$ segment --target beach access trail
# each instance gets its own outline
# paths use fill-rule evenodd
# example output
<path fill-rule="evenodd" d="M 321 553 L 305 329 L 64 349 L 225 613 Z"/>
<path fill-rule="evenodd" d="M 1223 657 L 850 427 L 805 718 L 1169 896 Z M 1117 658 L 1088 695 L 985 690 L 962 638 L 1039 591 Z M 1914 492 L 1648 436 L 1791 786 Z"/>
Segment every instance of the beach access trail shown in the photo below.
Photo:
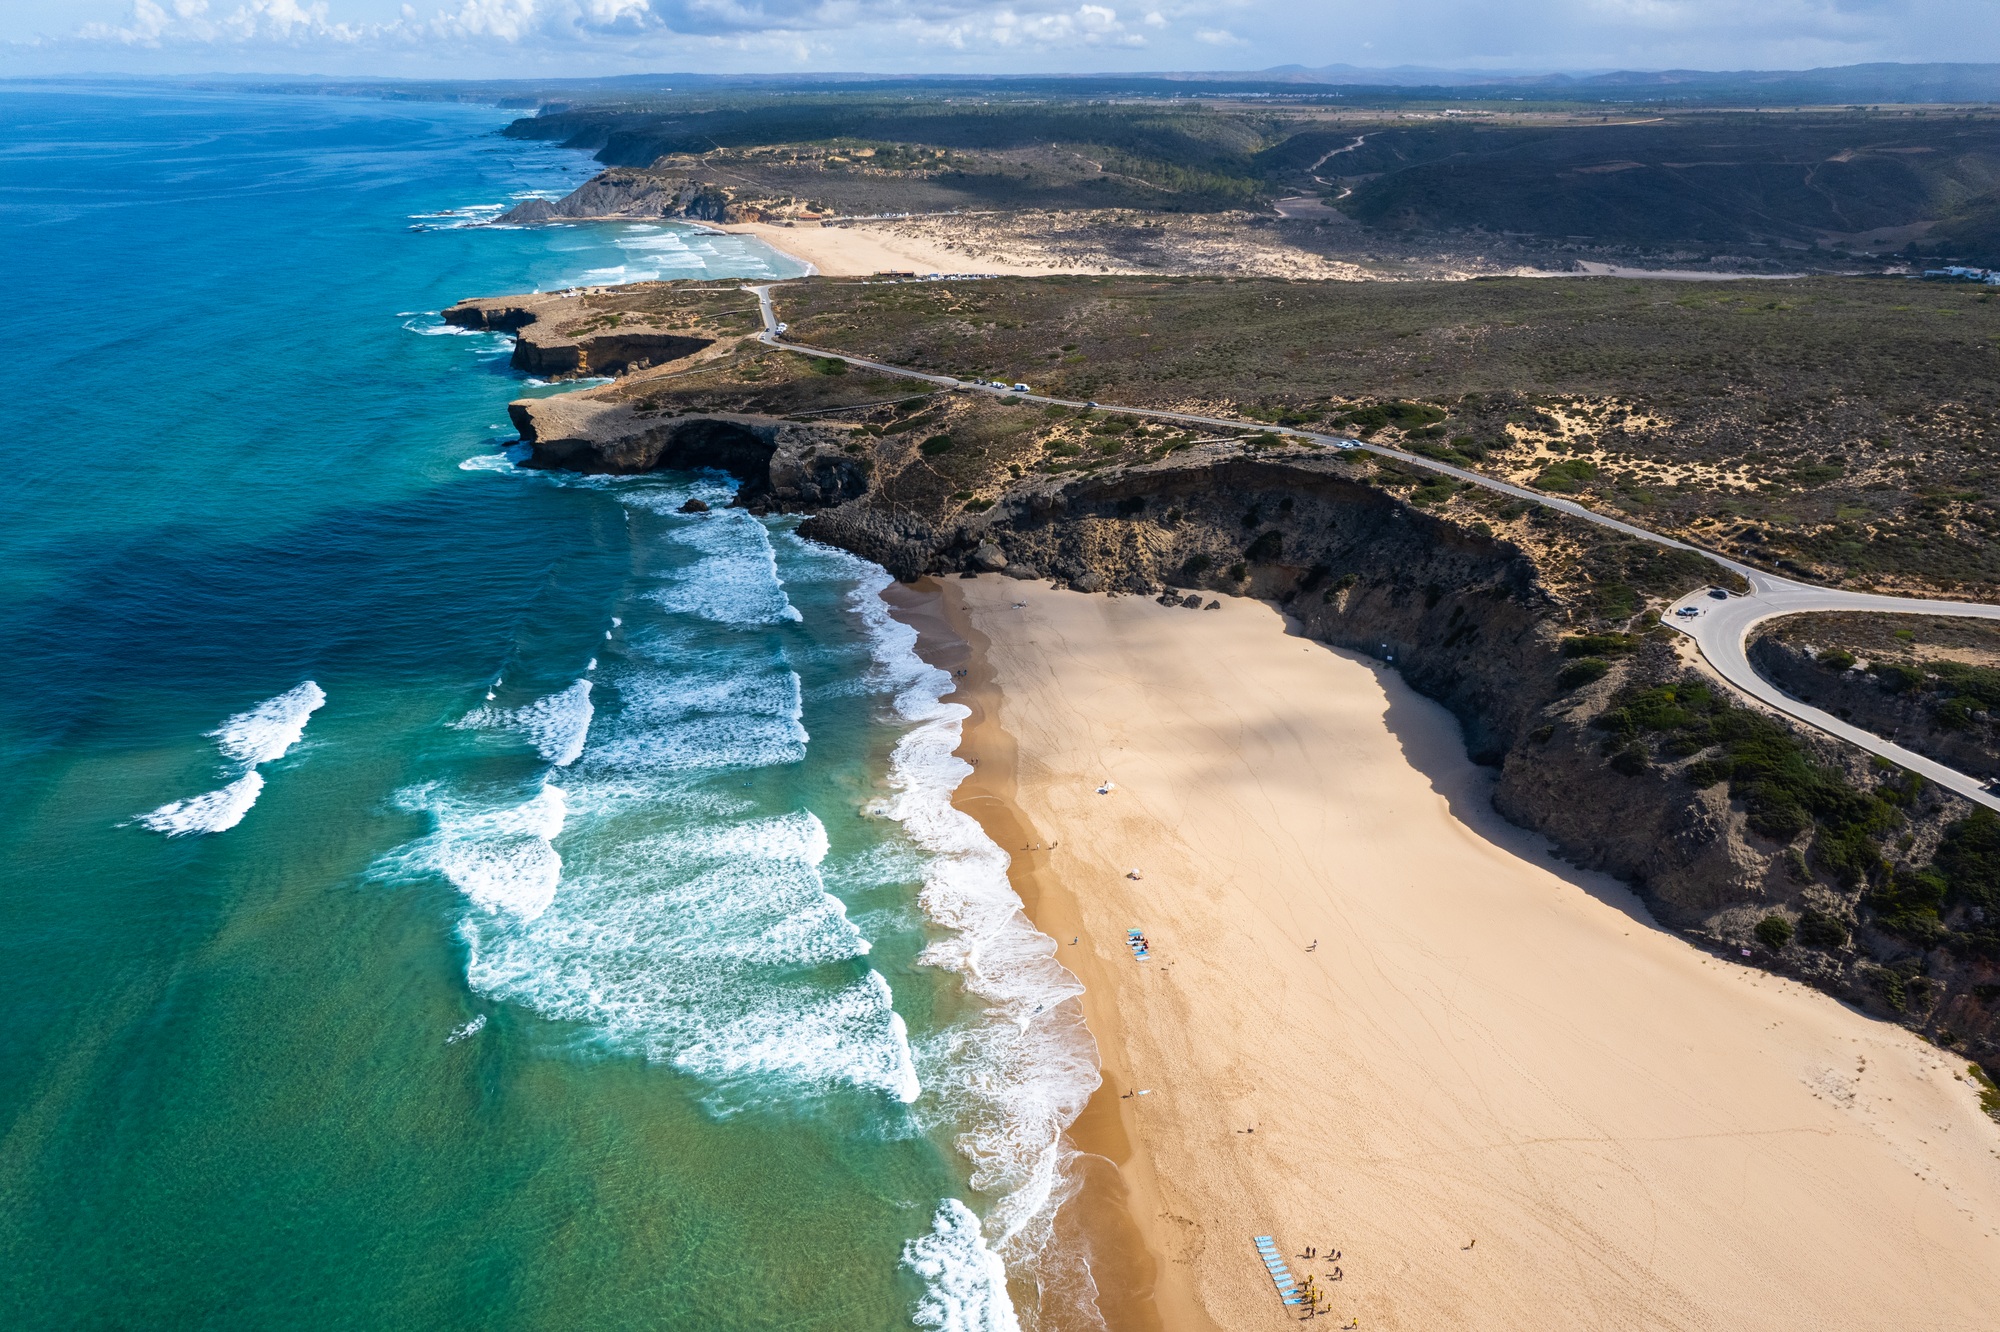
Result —
<path fill-rule="evenodd" d="M 1358 1315 L 1365 1329 L 1770 1329 L 1982 1326 L 2000 1306 L 2000 1128 L 1982 1113 L 1959 1060 L 1789 980 L 1708 956 L 1654 925 L 1629 889 L 1552 861 L 1544 841 L 1501 821 L 1449 715 L 1381 666 L 1290 634 L 1275 608 L 1243 598 L 1200 612 L 986 576 L 942 584 L 997 684 L 997 715 L 968 731 L 966 755 L 1012 755 L 1014 803 L 1053 850 L 1009 846 L 1018 873 L 1061 885 L 1029 905 L 1086 987 L 1086 1016 L 1104 1051 L 1104 1091 L 1133 1147 L 1123 1169 L 1132 1214 L 1158 1258 L 1159 1306 L 1234 1332 L 1291 1322 L 1251 1244 L 1271 1234 L 1297 1274 L 1318 1277 L 1337 1326 Z M 1341 1281 L 1326 1282 L 1332 1263 L 1297 1260 L 1306 1245 L 1340 1249 Z M 1150 944 L 1145 962 L 1125 942 L 1136 927 Z"/>

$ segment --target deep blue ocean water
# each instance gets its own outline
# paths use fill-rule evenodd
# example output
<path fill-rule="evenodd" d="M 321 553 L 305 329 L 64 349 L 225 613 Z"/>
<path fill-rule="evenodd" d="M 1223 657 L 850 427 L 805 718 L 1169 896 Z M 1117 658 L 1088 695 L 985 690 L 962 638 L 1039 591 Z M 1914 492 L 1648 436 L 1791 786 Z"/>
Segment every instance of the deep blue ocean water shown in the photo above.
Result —
<path fill-rule="evenodd" d="M 1066 976 L 1015 907 L 1001 853 L 948 805 L 960 711 L 880 601 L 881 571 L 725 505 L 726 479 L 685 473 L 619 480 L 520 473 L 507 461 L 506 401 L 538 387 L 508 369 L 506 339 L 444 330 L 434 312 L 463 296 L 652 277 L 791 276 L 798 266 L 750 240 L 638 223 L 525 231 L 473 225 L 524 194 L 566 191 L 592 169 L 581 154 L 496 137 L 509 113 L 469 106 L 107 89 L 0 89 L 0 249 L 7 257 L 16 357 L 0 523 L 0 1233 L 0 1324 L 10 1328 L 982 1328 L 1094 1323 L 1084 1257 L 1050 1240 L 1064 1175 L 1058 1135 L 1096 1079 Z"/>

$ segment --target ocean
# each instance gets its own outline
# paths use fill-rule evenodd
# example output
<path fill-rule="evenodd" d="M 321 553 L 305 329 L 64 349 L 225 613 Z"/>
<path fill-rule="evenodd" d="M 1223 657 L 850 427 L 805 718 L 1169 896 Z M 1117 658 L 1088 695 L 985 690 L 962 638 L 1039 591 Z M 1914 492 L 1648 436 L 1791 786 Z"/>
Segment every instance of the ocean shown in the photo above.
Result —
<path fill-rule="evenodd" d="M 796 276 L 799 265 L 752 240 L 659 223 L 515 229 L 480 225 L 518 198 L 564 193 L 594 168 L 581 153 L 497 137 L 511 113 L 483 106 L 133 88 L 0 86 L 0 214 L 19 353 L 0 526 L 0 968 L 0 1323 L 10 1328 L 1038 1329 L 1098 1326 L 1085 1254 L 1052 1238 L 1069 1181 L 1061 1132 L 1097 1082 L 1071 979 L 1006 885 L 1007 856 L 951 805 L 961 709 L 881 599 L 882 570 L 727 505 L 733 485 L 714 473 L 597 478 L 516 470 L 504 404 L 541 386 L 508 369 L 508 339 L 445 328 L 435 312 L 459 297 L 652 278 Z"/>

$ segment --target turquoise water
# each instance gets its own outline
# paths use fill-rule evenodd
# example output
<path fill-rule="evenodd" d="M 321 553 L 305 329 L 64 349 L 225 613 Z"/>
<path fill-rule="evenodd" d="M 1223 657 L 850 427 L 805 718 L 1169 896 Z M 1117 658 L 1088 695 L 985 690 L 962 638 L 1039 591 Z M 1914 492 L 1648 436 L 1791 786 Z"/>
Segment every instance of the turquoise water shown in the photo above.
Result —
<path fill-rule="evenodd" d="M 1083 1253 L 1050 1237 L 1066 1181 L 1059 1133 L 1096 1080 L 1066 975 L 1016 909 L 1001 853 L 948 805 L 960 711 L 880 602 L 881 571 L 725 504 L 726 478 L 683 474 L 612 480 L 516 471 L 503 404 L 535 387 L 508 370 L 506 339 L 444 330 L 434 311 L 467 295 L 661 276 L 789 276 L 797 266 L 752 241 L 651 224 L 519 230 L 472 226 L 518 196 L 566 190 L 589 171 L 581 155 L 495 138 L 506 112 L 449 105 L 0 88 L 0 240 L 8 254 L 17 368 L 0 528 L 0 986 L 0 1323 L 8 1327 L 1063 1328 L 1096 1323 Z"/>

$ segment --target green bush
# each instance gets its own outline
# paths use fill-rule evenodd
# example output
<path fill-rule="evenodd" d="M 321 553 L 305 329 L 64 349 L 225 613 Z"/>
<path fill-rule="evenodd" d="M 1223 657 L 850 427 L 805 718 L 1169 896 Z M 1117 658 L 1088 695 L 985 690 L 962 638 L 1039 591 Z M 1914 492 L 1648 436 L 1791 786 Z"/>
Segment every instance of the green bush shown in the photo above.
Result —
<path fill-rule="evenodd" d="M 1840 648 L 1830 648 L 1819 653 L 1816 659 L 1819 665 L 1835 672 L 1845 672 L 1854 666 L 1856 659 L 1852 653 Z"/>
<path fill-rule="evenodd" d="M 1719 755 L 1691 764 L 1686 775 L 1697 789 L 1728 780 L 1732 796 L 1745 802 L 1751 829 L 1774 840 L 1789 841 L 1808 829 L 1816 829 L 1812 855 L 1829 873 L 1850 886 L 1874 875 L 1883 864 L 1876 838 L 1902 818 L 1897 809 L 1877 793 L 1857 790 L 1836 770 L 1815 764 L 1788 728 L 1764 715 L 1730 705 L 1704 684 L 1691 682 L 1634 691 L 1592 724 L 1627 738 L 1658 735 L 1669 749 L 1689 754 L 1717 746 Z"/>
<path fill-rule="evenodd" d="M 1625 633 L 1591 634 L 1571 635 L 1563 638 L 1561 644 L 1562 655 L 1566 657 L 1599 656 L 1616 655 L 1631 652 L 1638 646 L 1639 640 L 1636 635 Z"/>
<path fill-rule="evenodd" d="M 1892 692 L 1901 693 L 1920 687 L 1926 681 L 1923 672 L 1913 667 L 1899 663 L 1875 662 L 1869 668 L 1869 673 L 1875 676 L 1881 684 Z"/>
<path fill-rule="evenodd" d="M 955 446 L 952 438 L 948 435 L 941 434 L 930 437 L 920 444 L 920 452 L 926 456 L 937 456 L 952 451 Z"/>
<path fill-rule="evenodd" d="M 1182 565 L 1183 572 L 1191 577 L 1200 575 L 1205 572 L 1211 567 L 1213 562 L 1209 555 L 1198 553 L 1189 557 Z"/>
<path fill-rule="evenodd" d="M 1597 477 L 1598 470 L 1595 464 L 1585 459 L 1571 459 L 1546 467 L 1531 483 L 1535 488 L 1556 493 L 1573 493 L 1581 489 L 1583 484 Z"/>
<path fill-rule="evenodd" d="M 815 373 L 825 376 L 845 375 L 850 369 L 845 361 L 831 357 L 809 357 L 811 368 Z"/>
<path fill-rule="evenodd" d="M 1791 921 L 1781 914 L 1774 913 L 1760 920 L 1753 931 L 1759 942 L 1772 951 L 1781 951 L 1793 941 L 1794 927 Z"/>
<path fill-rule="evenodd" d="M 1557 686 L 1567 693 L 1602 678 L 1610 671 L 1610 663 L 1600 658 L 1585 657 L 1573 660 L 1564 665 L 1557 675 Z"/>
<path fill-rule="evenodd" d="M 1798 942 L 1805 946 L 1823 949 L 1836 949 L 1847 945 L 1850 931 L 1845 922 L 1838 917 L 1829 913 L 1809 908 L 1802 913 L 1796 931 Z"/>

